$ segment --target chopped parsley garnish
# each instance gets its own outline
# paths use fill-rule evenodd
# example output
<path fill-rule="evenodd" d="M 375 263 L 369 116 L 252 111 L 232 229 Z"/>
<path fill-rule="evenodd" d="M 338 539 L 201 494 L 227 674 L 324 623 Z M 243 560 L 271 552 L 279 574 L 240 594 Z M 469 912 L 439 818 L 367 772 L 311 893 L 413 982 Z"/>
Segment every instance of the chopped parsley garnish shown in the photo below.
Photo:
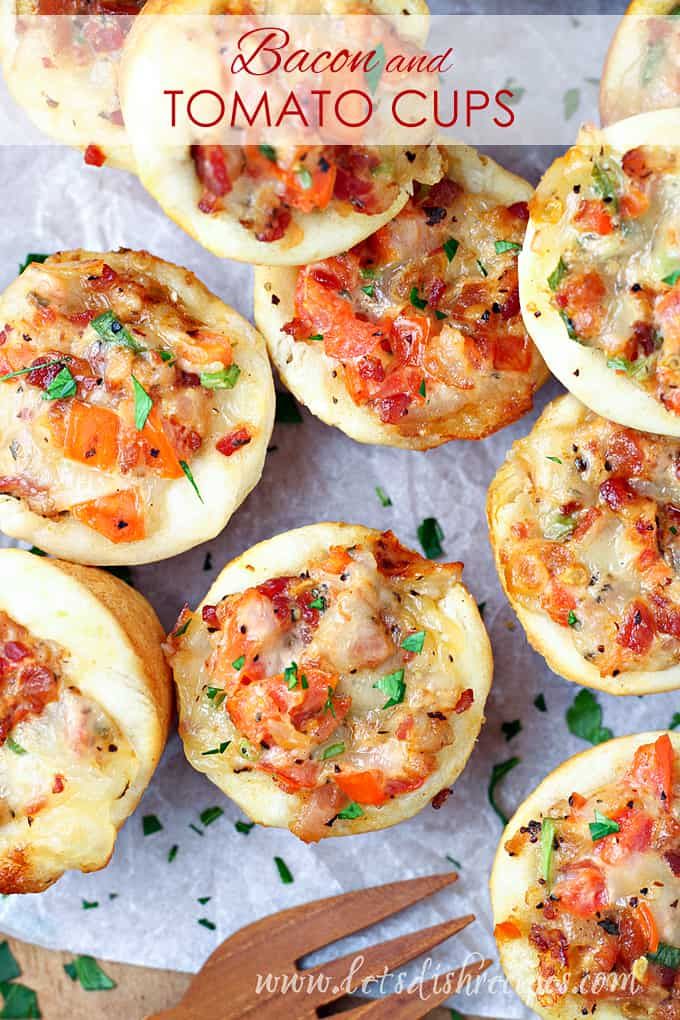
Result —
<path fill-rule="evenodd" d="M 223 815 L 223 809 L 218 806 L 214 806 L 204 810 L 199 816 L 202 824 L 207 827 Z"/>
<path fill-rule="evenodd" d="M 410 294 L 410 302 L 413 307 L 422 310 L 426 308 L 428 303 L 426 299 L 420 297 L 419 294 L 418 288 L 415 284 L 411 289 Z"/>
<path fill-rule="evenodd" d="M 454 238 L 448 238 L 443 245 L 443 249 L 449 263 L 452 261 L 456 254 L 459 247 L 459 242 Z"/>
<path fill-rule="evenodd" d="M 376 63 L 370 69 L 365 71 L 365 81 L 368 88 L 373 96 L 377 89 L 382 76 L 386 61 L 386 50 L 381 42 L 375 48 L 375 55 Z"/>
<path fill-rule="evenodd" d="M 311 335 L 307 338 L 309 341 L 320 342 L 324 340 L 324 335 L 322 334 L 313 334 L 315 335 Z"/>
<path fill-rule="evenodd" d="M 320 756 L 321 760 L 327 760 L 338 756 L 344 753 L 345 750 L 345 746 L 344 742 L 339 742 L 324 748 Z"/>
<path fill-rule="evenodd" d="M 0 382 L 1 382 L 28 374 L 37 370 L 57 365 L 63 365 L 65 358 L 61 358 L 48 361 L 41 362 L 0 376 Z"/>
<path fill-rule="evenodd" d="M 509 741 L 522 731 L 522 720 L 516 719 L 501 723 L 501 730 L 507 741 Z"/>
<path fill-rule="evenodd" d="M 300 186 L 305 190 L 311 189 L 313 182 L 312 175 L 308 169 L 304 166 L 298 168 L 296 172 L 300 182 Z"/>
<path fill-rule="evenodd" d="M 27 253 L 23 262 L 19 264 L 19 274 L 20 276 L 31 263 L 44 263 L 49 256 L 48 254 L 34 253 Z"/>
<path fill-rule="evenodd" d="M 361 291 L 369 297 L 374 297 L 375 289 L 375 284 L 369 284 L 371 285 L 361 286 Z"/>
<path fill-rule="evenodd" d="M 328 685 L 327 692 L 327 696 L 326 701 L 323 707 L 323 712 L 329 712 L 336 719 L 336 714 L 334 705 L 333 700 L 333 696 L 334 692 L 332 687 Z"/>
<path fill-rule="evenodd" d="M 613 734 L 609 728 L 602 727 L 602 708 L 592 692 L 588 690 L 582 690 L 575 698 L 572 704 L 567 710 L 566 719 L 570 733 L 594 745 L 602 743 L 612 738 Z"/>
<path fill-rule="evenodd" d="M 166 363 L 174 362 L 174 355 L 172 351 L 162 348 L 158 348 L 157 352 L 163 362 Z"/>
<path fill-rule="evenodd" d="M 593 166 L 592 175 L 593 186 L 597 194 L 604 200 L 613 206 L 614 209 L 618 209 L 618 190 L 616 178 L 610 171 L 604 168 L 596 162 Z"/>
<path fill-rule="evenodd" d="M 351 800 L 337 815 L 336 817 L 344 820 L 352 820 L 363 816 L 364 812 L 361 806 L 357 803 Z"/>
<path fill-rule="evenodd" d="M 423 630 L 408 634 L 401 642 L 401 646 L 404 650 L 418 654 L 421 653 L 423 648 L 426 632 Z"/>
<path fill-rule="evenodd" d="M 155 814 L 143 815 L 142 824 L 144 836 L 148 836 L 160 831 L 163 830 L 163 825 Z"/>
<path fill-rule="evenodd" d="M 269 161 L 276 163 L 277 159 L 277 154 L 275 149 L 273 146 L 265 144 L 260 144 L 258 147 L 261 154 L 265 156 Z"/>
<path fill-rule="evenodd" d="M 177 855 L 179 848 L 177 844 L 174 844 L 169 851 L 167 859 L 169 863 L 172 863 L 175 859 Z"/>
<path fill-rule="evenodd" d="M 476 263 L 483 277 L 488 277 L 488 272 L 485 267 L 481 260 L 477 259 Z"/>
<path fill-rule="evenodd" d="M 184 460 L 179 460 L 180 466 L 184 474 L 201 502 L 202 503 L 204 502 L 188 463 Z"/>
<path fill-rule="evenodd" d="M 206 905 L 213 898 L 210 896 L 202 896 L 204 897 L 199 897 L 197 898 L 197 902 L 201 905 Z"/>
<path fill-rule="evenodd" d="M 444 320 L 448 318 L 448 314 L 438 309 L 435 309 L 435 315 L 438 320 Z"/>
<path fill-rule="evenodd" d="M 649 374 L 651 362 L 651 357 L 640 357 L 632 361 L 622 356 L 617 356 L 607 359 L 607 367 L 619 372 L 623 372 L 634 379 L 645 379 Z"/>
<path fill-rule="evenodd" d="M 560 458 L 556 456 L 546 455 L 546 459 L 553 462 L 561 465 L 563 463 L 561 459 Z"/>
<path fill-rule="evenodd" d="M 555 513 L 552 518 L 545 528 L 544 533 L 544 537 L 550 541 L 563 541 L 571 536 L 576 526 L 576 519 L 575 515 L 567 515 L 560 513 Z"/>
<path fill-rule="evenodd" d="M 406 688 L 404 680 L 404 669 L 400 669 L 379 679 L 372 685 L 374 689 L 378 689 L 384 692 L 388 698 L 387 702 L 381 708 L 387 709 L 403 702 Z"/>
<path fill-rule="evenodd" d="M 277 423 L 286 424 L 298 424 L 302 422 L 302 417 L 296 402 L 290 393 L 286 392 L 276 391 L 276 406 L 275 419 Z"/>
<path fill-rule="evenodd" d="M 547 712 L 547 705 L 545 699 L 544 693 L 539 693 L 534 700 L 533 704 L 539 711 L 543 712 Z"/>
<path fill-rule="evenodd" d="M 64 965 L 64 972 L 74 981 L 78 981 L 85 991 L 99 991 L 110 990 L 116 987 L 115 983 L 101 968 L 95 959 L 90 956 L 85 955 L 76 957 L 71 963 Z"/>
<path fill-rule="evenodd" d="M 246 656 L 242 655 L 236 659 L 232 661 L 232 666 L 235 670 L 240 671 L 243 667 L 245 663 L 245 657 Z"/>
<path fill-rule="evenodd" d="M 285 684 L 290 691 L 297 686 L 298 680 L 298 667 L 296 662 L 292 662 L 289 666 L 285 668 L 283 676 Z"/>
<path fill-rule="evenodd" d="M 213 702 L 216 708 L 219 708 L 226 698 L 226 692 L 224 689 L 213 687 L 207 687 L 206 694 L 207 698 Z"/>
<path fill-rule="evenodd" d="M 237 832 L 244 835 L 248 835 L 256 824 L 253 822 L 245 822 L 241 820 L 237 820 L 235 823 L 235 828 Z"/>
<path fill-rule="evenodd" d="M 144 348 L 135 340 L 129 330 L 122 324 L 111 309 L 93 319 L 90 323 L 92 327 L 104 341 L 128 348 L 137 354 L 143 352 Z"/>
<path fill-rule="evenodd" d="M 7 941 L 3 941 L 0 945 L 0 983 L 9 982 L 21 975 L 21 970 L 13 954 Z"/>
<path fill-rule="evenodd" d="M 190 823 L 188 827 L 192 830 L 197 834 L 202 837 L 204 836 L 204 832 L 193 823 Z"/>
<path fill-rule="evenodd" d="M 3 998 L 3 1006 L 0 1012 L 1 1020 L 29 1020 L 38 1019 L 42 1016 L 35 991 L 22 984 L 14 982 L 1 982 L 0 987 L 0 992 Z"/>
<path fill-rule="evenodd" d="M 18 755 L 23 755 L 28 753 L 26 749 L 15 740 L 11 737 L 7 737 L 6 744 L 10 750 L 14 753 Z"/>
<path fill-rule="evenodd" d="M 135 426 L 138 431 L 142 431 L 145 426 L 150 412 L 153 406 L 153 401 L 133 374 L 132 378 L 135 406 Z"/>
<path fill-rule="evenodd" d="M 650 961 L 673 970 L 680 970 L 680 948 L 672 946 L 661 941 L 656 952 L 647 956 Z"/>
<path fill-rule="evenodd" d="M 580 102 L 580 88 L 570 88 L 564 92 L 563 98 L 564 118 L 565 120 L 569 120 L 579 108 Z"/>
<path fill-rule="evenodd" d="M 443 554 L 442 542 L 444 538 L 444 533 L 437 519 L 433 517 L 429 517 L 424 519 L 418 527 L 417 532 L 420 543 L 425 555 L 429 559 L 435 559 Z"/>
<path fill-rule="evenodd" d="M 378 498 L 380 502 L 383 507 L 388 507 L 393 505 L 391 499 L 382 487 L 376 485 L 375 491 Z"/>
<path fill-rule="evenodd" d="M 191 616 L 178 628 L 172 632 L 171 637 L 178 638 L 182 636 L 186 633 L 191 622 Z"/>
<path fill-rule="evenodd" d="M 420 384 L 418 392 L 424 399 L 426 396 L 426 383 L 425 379 L 423 379 Z"/>
<path fill-rule="evenodd" d="M 47 557 L 47 553 L 35 546 L 33 546 L 28 550 L 31 554 L 43 557 Z M 103 568 L 106 569 L 108 568 Z"/>
<path fill-rule="evenodd" d="M 326 607 L 326 599 L 322 596 L 318 596 L 309 603 L 309 608 L 317 610 L 321 612 L 325 611 Z"/>
<path fill-rule="evenodd" d="M 204 372 L 200 373 L 200 382 L 203 387 L 209 389 L 231 389 L 235 386 L 240 374 L 240 367 L 234 363 L 227 367 L 213 372 Z"/>
<path fill-rule="evenodd" d="M 57 375 L 48 385 L 41 397 L 46 400 L 56 400 L 68 398 L 74 396 L 77 391 L 77 384 L 71 372 L 67 366 L 64 366 Z"/>
<path fill-rule="evenodd" d="M 283 884 L 291 884 L 294 880 L 293 876 L 285 862 L 281 857 L 275 855 L 274 860 L 278 871 L 280 879 Z"/>
<path fill-rule="evenodd" d="M 557 290 L 564 277 L 568 272 L 568 267 L 561 255 L 556 267 L 547 279 L 548 285 L 553 292 Z"/>
<path fill-rule="evenodd" d="M 376 269 L 373 267 L 363 267 L 359 269 L 360 275 L 363 279 L 374 279 L 376 275 Z"/>
<path fill-rule="evenodd" d="M 555 820 L 551 818 L 544 818 L 542 822 L 541 831 L 541 876 L 544 880 L 549 888 L 551 883 L 554 843 L 555 839 Z"/>
<path fill-rule="evenodd" d="M 214 755 L 223 754 L 229 746 L 232 741 L 228 740 L 220 743 L 218 747 L 207 750 L 202 752 L 202 756 Z"/>
<path fill-rule="evenodd" d="M 620 825 L 614 820 L 609 818 L 595 808 L 594 816 L 596 821 L 589 823 L 589 827 L 591 838 L 593 842 L 599 841 L 609 835 L 620 832 Z"/>
<path fill-rule="evenodd" d="M 497 804 L 496 799 L 496 790 L 498 785 L 504 777 L 518 765 L 521 759 L 516 756 L 503 762 L 498 763 L 493 766 L 488 788 L 488 800 L 496 814 L 505 826 L 509 819 Z"/>
<path fill-rule="evenodd" d="M 99 907 L 99 901 L 88 901 L 84 899 L 82 901 L 82 908 L 85 910 L 95 909 Z"/>
<path fill-rule="evenodd" d="M 211 931 L 217 930 L 215 923 L 206 918 L 198 918 L 198 924 L 202 926 Z"/>
<path fill-rule="evenodd" d="M 667 276 L 663 278 L 662 282 L 670 286 L 674 286 L 680 279 L 680 269 L 674 271 Z"/>
<path fill-rule="evenodd" d="M 680 712 L 676 712 L 673 716 L 670 724 L 668 729 L 673 730 L 680 729 Z"/>
<path fill-rule="evenodd" d="M 494 244 L 495 250 L 498 255 L 510 251 L 520 251 L 522 247 L 521 243 L 505 240 L 496 240 Z"/>
<path fill-rule="evenodd" d="M 581 623 L 575 612 L 572 610 L 570 610 L 568 616 L 568 625 L 573 628 L 580 629 Z"/>
<path fill-rule="evenodd" d="M 577 333 L 572 320 L 564 309 L 560 309 L 559 314 L 566 327 L 569 338 L 573 340 L 578 340 L 578 333 Z"/>

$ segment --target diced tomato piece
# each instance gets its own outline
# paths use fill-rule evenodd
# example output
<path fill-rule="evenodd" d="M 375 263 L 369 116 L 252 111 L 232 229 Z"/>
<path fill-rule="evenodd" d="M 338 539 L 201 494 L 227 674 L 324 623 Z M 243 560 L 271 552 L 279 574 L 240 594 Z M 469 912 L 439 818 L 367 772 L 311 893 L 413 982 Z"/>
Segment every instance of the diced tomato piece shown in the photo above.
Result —
<path fill-rule="evenodd" d="M 216 450 L 228 458 L 244 446 L 250 443 L 252 438 L 247 428 L 240 427 L 220 438 L 216 444 Z"/>
<path fill-rule="evenodd" d="M 496 925 L 494 929 L 494 936 L 498 942 L 503 942 L 518 939 L 522 937 L 521 931 L 514 921 L 507 920 Z"/>
<path fill-rule="evenodd" d="M 314 333 L 324 336 L 324 352 L 331 357 L 343 360 L 361 357 L 371 353 L 385 336 L 385 332 L 379 325 L 358 318 L 350 301 L 319 283 L 310 272 L 303 270 L 298 277 L 295 306 L 297 315 L 310 323 Z"/>
<path fill-rule="evenodd" d="M 593 861 L 585 860 L 574 863 L 560 873 L 553 887 L 552 895 L 559 901 L 559 908 L 581 918 L 588 918 L 607 904 L 607 893 L 605 879 L 602 871 Z"/>
<path fill-rule="evenodd" d="M 634 781 L 642 787 L 651 791 L 660 798 L 665 809 L 669 810 L 672 795 L 673 781 L 674 754 L 672 742 L 668 734 L 664 734 L 653 744 L 642 745 L 636 751 L 631 769 L 631 775 Z"/>
<path fill-rule="evenodd" d="M 606 287 L 601 277 L 596 271 L 583 273 L 569 274 L 565 279 L 556 294 L 556 302 L 559 307 L 566 310 L 579 337 L 588 338 L 596 336 L 604 320 L 606 309 L 605 305 Z"/>
<path fill-rule="evenodd" d="M 644 454 L 641 448 L 639 434 L 629 429 L 620 429 L 613 433 L 607 444 L 605 457 L 615 475 L 620 474 L 627 477 L 639 475 L 643 471 L 644 461 Z"/>
<path fill-rule="evenodd" d="M 164 478 L 182 478 L 183 472 L 176 450 L 172 444 L 164 427 L 164 423 L 158 407 L 154 405 L 139 436 L 137 441 L 143 448 L 146 455 L 147 464 L 159 473 Z"/>
<path fill-rule="evenodd" d="M 64 454 L 68 458 L 105 471 L 113 470 L 117 467 L 120 430 L 121 425 L 119 417 L 114 411 L 95 405 L 91 405 L 74 399 L 69 402 L 66 414 L 66 426 L 64 442 Z"/>
<path fill-rule="evenodd" d="M 303 212 L 308 212 L 325 209 L 331 201 L 334 192 L 337 170 L 335 166 L 329 166 L 326 171 L 317 166 L 308 171 L 311 182 L 307 176 L 294 171 L 288 171 L 285 180 L 286 189 L 285 194 L 286 201 L 293 207 Z"/>
<path fill-rule="evenodd" d="M 499 371 L 509 371 L 526 372 L 530 368 L 532 357 L 532 348 L 527 334 L 517 335 L 509 333 L 499 333 L 494 336 L 493 355 L 493 368 Z"/>
<path fill-rule="evenodd" d="M 397 363 L 401 365 L 409 365 L 413 366 L 422 364 L 425 347 L 430 336 L 431 322 L 428 316 L 401 312 L 394 320 L 390 330 L 389 341 Z"/>
<path fill-rule="evenodd" d="M 619 199 L 619 211 L 624 218 L 631 219 L 636 218 L 644 214 L 649 207 L 649 198 L 643 191 L 638 188 L 633 186 Z"/>
<path fill-rule="evenodd" d="M 105 154 L 98 145 L 90 144 L 86 147 L 84 154 L 84 162 L 88 165 L 99 167 L 105 164 L 106 158 Z"/>
<path fill-rule="evenodd" d="M 574 222 L 587 231 L 591 231 L 600 235 L 608 235 L 614 230 L 612 218 L 607 208 L 601 200 L 584 200 L 580 202 L 574 217 Z"/>
<path fill-rule="evenodd" d="M 474 692 L 470 687 L 462 692 L 454 708 L 454 713 L 461 714 L 469 709 L 474 702 Z"/>
<path fill-rule="evenodd" d="M 646 951 L 651 954 L 656 953 L 659 947 L 659 933 L 654 916 L 647 903 L 643 901 L 638 906 L 636 912 L 645 937 L 647 947 Z"/>
<path fill-rule="evenodd" d="M 620 831 L 605 837 L 597 842 L 594 847 L 594 853 L 608 864 L 616 864 L 627 859 L 631 854 L 645 852 L 651 844 L 654 822 L 652 818 L 644 812 L 638 809 L 626 807 L 612 816 L 613 820 L 619 824 Z"/>
<path fill-rule="evenodd" d="M 385 778 L 382 772 L 375 770 L 368 770 L 363 772 L 339 772 L 334 777 L 334 783 L 352 800 L 360 804 L 379 806 L 387 801 L 387 795 L 385 789 Z"/>
<path fill-rule="evenodd" d="M 651 647 L 655 633 L 655 629 L 653 616 L 647 604 L 640 599 L 636 599 L 627 606 L 624 614 L 622 624 L 616 638 L 618 644 L 622 647 L 628 649 L 637 655 L 645 655 Z"/>
<path fill-rule="evenodd" d="M 655 626 L 660 633 L 669 634 L 680 639 L 680 608 L 669 600 L 655 592 L 650 593 L 650 603 L 652 612 L 654 616 Z"/>
<path fill-rule="evenodd" d="M 562 626 L 569 626 L 569 614 L 576 609 L 576 600 L 567 588 L 553 580 L 541 596 L 541 604 L 543 608 L 554 621 Z"/>
<path fill-rule="evenodd" d="M 128 489 L 98 499 L 79 504 L 71 508 L 71 513 L 77 520 L 101 534 L 112 542 L 118 543 L 139 541 L 146 537 L 144 516 L 139 495 L 135 489 Z"/>
<path fill-rule="evenodd" d="M 224 151 L 220 145 L 194 145 L 191 150 L 191 154 L 194 161 L 197 176 L 203 187 L 203 193 L 199 202 L 199 208 L 203 211 L 211 212 L 217 200 L 232 191 L 232 184 Z"/>
<path fill-rule="evenodd" d="M 347 550 L 340 546 L 331 546 L 326 556 L 319 565 L 320 569 L 328 573 L 339 575 L 343 573 L 352 563 L 352 559 Z"/>

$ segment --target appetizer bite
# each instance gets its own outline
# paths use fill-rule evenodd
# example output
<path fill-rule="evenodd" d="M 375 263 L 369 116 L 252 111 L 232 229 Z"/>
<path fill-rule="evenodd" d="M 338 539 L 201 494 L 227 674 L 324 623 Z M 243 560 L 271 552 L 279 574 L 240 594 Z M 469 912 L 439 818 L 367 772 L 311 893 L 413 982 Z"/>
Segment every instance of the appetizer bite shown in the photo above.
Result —
<path fill-rule="evenodd" d="M 639 113 L 680 106 L 680 19 L 680 6 L 676 0 L 633 0 L 622 19 L 608 51 L 600 85 L 600 111 L 602 122 L 606 125 Z"/>
<path fill-rule="evenodd" d="M 594 1015 L 610 1020 L 625 1017 L 641 1020 L 677 1020 L 680 979 L 680 916 L 678 909 L 680 866 L 680 734 L 656 732 L 614 739 L 569 759 L 546 778 L 517 811 L 506 828 L 496 856 L 490 883 L 496 939 L 504 972 L 522 1000 L 541 1017 L 558 1020 Z"/>
<path fill-rule="evenodd" d="M 191 80 L 183 87 L 184 96 L 205 88 L 208 75 L 215 93 L 233 92 L 240 80 L 230 80 L 218 48 L 227 46 L 221 37 L 212 37 L 207 15 L 243 13 L 244 5 L 232 0 L 148 0 L 128 39 L 122 75 L 122 102 L 140 180 L 170 218 L 215 255 L 258 264 L 297 265 L 346 250 L 393 218 L 407 201 L 415 180 L 434 184 L 443 172 L 436 146 L 329 144 L 316 127 L 311 112 L 309 128 L 300 126 L 300 144 L 292 144 L 290 136 L 275 144 L 220 144 L 222 117 L 210 131 L 195 128 L 197 120 L 174 114 L 172 133 L 158 133 L 167 116 L 167 103 L 155 115 L 151 106 L 138 100 L 164 84 L 177 91 L 177 66 L 184 67 Z M 405 4 L 390 0 L 327 0 L 311 4 L 301 1 L 262 0 L 246 8 L 256 13 L 421 15 L 412 19 L 420 29 L 428 9 L 423 0 L 408 0 Z M 174 34 L 165 46 L 159 33 L 163 28 L 161 15 L 193 15 L 204 36 L 199 46 L 189 38 L 190 51 L 180 48 Z M 331 84 L 322 75 L 309 74 L 293 81 L 300 94 L 295 107 L 310 102 L 310 83 Z M 249 110 L 247 138 L 262 127 L 262 117 Z M 359 127 L 349 132 L 346 124 L 341 132 L 353 141 L 362 136 Z M 201 61 L 201 82 L 193 86 L 194 63 Z M 290 121 L 272 114 L 271 122 L 285 129 Z M 168 66 L 168 47 L 175 42 L 177 54 Z M 341 142 L 340 133 L 326 128 L 325 135 Z M 268 85 L 267 97 L 277 95 L 277 82 Z M 353 88 L 365 87 L 363 72 Z M 246 121 L 235 113 L 235 125 Z"/>
<path fill-rule="evenodd" d="M 167 643 L 178 694 L 181 736 L 189 763 L 206 774 L 257 823 L 287 828 L 306 841 L 384 828 L 411 816 L 457 779 L 475 745 L 492 676 L 491 648 L 475 603 L 460 581 L 462 564 L 436 564 L 403 547 L 393 534 L 345 524 L 322 523 L 281 534 L 250 549 L 226 566 L 195 613 L 185 606 Z"/>
<path fill-rule="evenodd" d="M 527 183 L 467 146 L 440 148 L 446 167 L 445 176 L 432 187 L 416 185 L 413 197 L 393 220 L 346 253 L 298 268 L 256 268 L 255 315 L 275 365 L 286 385 L 314 414 L 360 441 L 423 449 L 454 439 L 481 439 L 531 410 L 534 391 L 547 379 L 547 368 L 523 325 L 519 305 L 517 257 L 523 241 L 532 189 Z"/>
<path fill-rule="evenodd" d="M 43 891 L 70 868 L 88 872 L 104 868 L 112 855 L 118 829 L 135 809 L 160 758 L 167 735 L 172 700 L 170 675 L 161 650 L 163 631 L 150 604 L 128 585 L 103 571 L 49 559 L 17 549 L 0 549 L 0 774 L 2 789 L 0 820 L 0 891 L 4 894 Z"/>
<path fill-rule="evenodd" d="M 525 324 L 551 370 L 567 388 L 597 413 L 634 428 L 676 436 L 680 433 L 680 119 L 680 110 L 643 114 L 603 130 L 583 129 L 577 144 L 551 166 L 540 183 L 530 205 L 531 214 L 525 244 L 519 260 L 520 295 Z"/>
<path fill-rule="evenodd" d="M 678 689 L 680 680 L 680 443 L 669 438 L 634 431 L 601 418 L 569 395 L 550 403 L 529 435 L 515 444 L 489 488 L 488 513 L 490 535 L 501 582 L 531 644 L 544 656 L 550 668 L 567 679 L 615 694 L 641 694 Z"/>
<path fill-rule="evenodd" d="M 190 272 L 143 252 L 94 253 L 77 250 L 31 262 L 0 298 L 0 528 L 7 534 L 74 561 L 107 564 L 152 562 L 178 553 L 217 535 L 260 477 L 273 422 L 274 392 L 264 341 L 252 326 L 208 291 Z"/>
<path fill-rule="evenodd" d="M 54 140 L 85 150 L 85 162 L 98 167 L 105 163 L 134 171 L 133 155 L 126 134 L 118 91 L 118 79 L 123 48 L 132 20 L 143 6 L 144 0 L 0 0 L 0 64 L 10 93 L 39 129 Z"/>

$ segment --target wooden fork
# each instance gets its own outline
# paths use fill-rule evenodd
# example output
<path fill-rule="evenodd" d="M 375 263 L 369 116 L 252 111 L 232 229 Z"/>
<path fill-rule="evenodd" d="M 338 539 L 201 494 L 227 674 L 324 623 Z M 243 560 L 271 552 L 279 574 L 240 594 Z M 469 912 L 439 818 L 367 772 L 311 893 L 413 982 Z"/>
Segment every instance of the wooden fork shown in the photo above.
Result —
<path fill-rule="evenodd" d="M 152 1020 L 235 1020 L 251 1017 L 264 1020 L 317 1020 L 319 1008 L 344 997 L 372 978 L 376 979 L 455 935 L 476 918 L 468 915 L 361 950 L 311 968 L 300 969 L 297 960 L 337 940 L 391 916 L 455 882 L 458 874 L 451 872 L 361 890 L 301 905 L 262 919 L 236 932 L 216 949 L 193 980 L 177 1007 L 148 1018 Z M 488 968 L 492 961 L 482 960 L 439 976 L 412 989 L 371 1000 L 342 1013 L 343 1020 L 417 1020 Z M 278 980 L 257 989 L 268 974 Z"/>

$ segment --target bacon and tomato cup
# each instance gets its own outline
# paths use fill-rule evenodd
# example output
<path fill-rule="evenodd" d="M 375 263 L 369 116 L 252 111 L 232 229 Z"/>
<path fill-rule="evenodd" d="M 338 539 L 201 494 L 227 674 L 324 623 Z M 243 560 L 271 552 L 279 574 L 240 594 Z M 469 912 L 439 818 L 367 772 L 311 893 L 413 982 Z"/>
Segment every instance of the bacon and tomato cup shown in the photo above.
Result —
<path fill-rule="evenodd" d="M 178 695 L 181 736 L 189 762 L 213 781 L 258 824 L 288 828 L 306 842 L 383 828 L 412 816 L 455 781 L 465 765 L 477 739 L 492 678 L 490 643 L 475 602 L 461 582 L 461 564 L 435 564 L 401 545 L 394 535 L 347 524 L 323 523 L 283 533 L 252 548 L 226 566 L 195 612 L 185 607 L 167 641 Z"/>
<path fill-rule="evenodd" d="M 634 431 L 598 416 L 569 394 L 550 403 L 529 435 L 516 443 L 490 486 L 487 507 L 491 540 L 502 585 L 530 641 L 554 671 L 569 680 L 614 694 L 635 695 L 680 689 L 680 482 L 678 478 L 680 443 L 672 438 Z"/>
<path fill-rule="evenodd" d="M 112 854 L 118 830 L 136 807 L 161 756 L 168 730 L 172 701 L 172 682 L 162 651 L 163 630 L 152 608 L 137 591 L 104 571 L 54 560 L 16 549 L 0 550 L 0 757 L 0 891 L 5 894 L 43 891 L 69 869 L 91 872 L 105 867 Z"/>
<path fill-rule="evenodd" d="M 679 67 L 680 45 L 680 5 L 674 0 L 633 0 L 622 19 L 609 48 L 600 84 L 600 113 L 603 124 L 607 125 L 639 113 L 680 106 L 680 78 Z"/>
<path fill-rule="evenodd" d="M 530 204 L 530 218 L 524 247 L 519 259 L 520 295 L 525 324 L 554 375 L 574 394 L 597 413 L 633 428 L 675 436 L 680 436 L 680 120 L 680 110 L 667 110 L 632 117 L 603 130 L 584 128 L 576 145 L 547 170 Z"/>
<path fill-rule="evenodd" d="M 183 551 L 217 535 L 260 477 L 273 422 L 274 392 L 264 341 L 249 323 L 218 299 L 188 271 L 143 252 L 94 253 L 77 250 L 31 262 L 0 298 L 0 527 L 7 535 L 28 541 L 53 554 L 78 562 L 108 564 L 153 562 Z"/>
<path fill-rule="evenodd" d="M 594 1015 L 610 1020 L 633 1017 L 643 1020 L 676 1020 L 680 982 L 680 919 L 678 908 L 680 869 L 680 733 L 654 732 L 614 739 L 569 759 L 547 777 L 519 808 L 504 832 L 495 858 L 490 885 L 496 938 L 504 972 L 524 1003 L 545 1020 L 563 1020 Z"/>
<path fill-rule="evenodd" d="M 285 384 L 314 414 L 360 441 L 426 450 L 452 439 L 479 439 L 512 422 L 531 409 L 534 393 L 547 377 L 547 368 L 523 325 L 519 304 L 517 258 L 523 241 L 532 189 L 527 183 L 467 146 L 440 148 L 446 169 L 444 177 L 431 187 L 418 185 L 401 212 L 372 236 L 342 254 L 297 268 L 256 268 L 255 319 L 266 338 L 272 360 Z"/>
<path fill-rule="evenodd" d="M 98 167 L 105 163 L 127 170 L 134 170 L 134 160 L 125 129 L 118 90 L 121 57 L 127 34 L 134 18 L 143 6 L 143 0 L 3 0 L 0 4 L 0 61 L 7 86 L 14 99 L 44 133 L 58 142 L 84 150 L 85 162 Z"/>

